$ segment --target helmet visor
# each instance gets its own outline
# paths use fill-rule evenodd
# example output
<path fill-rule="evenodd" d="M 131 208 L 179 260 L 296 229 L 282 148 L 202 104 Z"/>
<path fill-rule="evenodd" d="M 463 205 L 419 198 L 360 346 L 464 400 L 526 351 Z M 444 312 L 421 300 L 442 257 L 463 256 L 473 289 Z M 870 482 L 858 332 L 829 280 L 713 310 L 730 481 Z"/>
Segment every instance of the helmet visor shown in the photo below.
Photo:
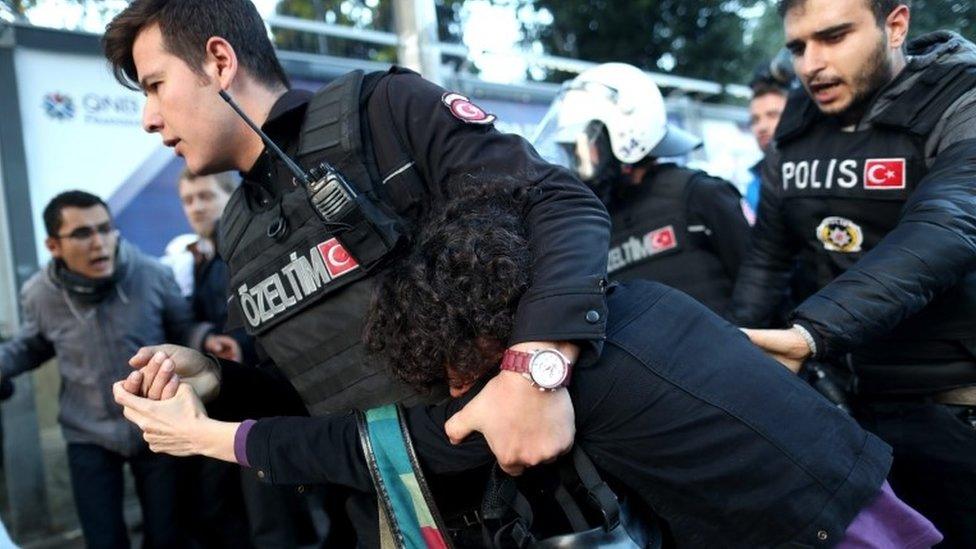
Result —
<path fill-rule="evenodd" d="M 574 119 L 565 113 L 562 96 L 553 103 L 534 135 L 532 142 L 539 153 L 546 161 L 571 170 L 585 181 L 590 181 L 598 175 L 602 165 L 612 159 L 612 152 L 607 134 L 601 121 L 589 119 Z"/>
<path fill-rule="evenodd" d="M 531 140 L 532 144 L 543 158 L 552 163 L 571 169 L 573 161 L 571 155 L 571 149 L 567 150 L 566 145 L 574 143 L 578 134 L 583 131 L 589 121 L 584 119 L 569 120 L 566 114 L 565 105 L 565 94 L 561 93 L 554 101 L 538 126 Z"/>
<path fill-rule="evenodd" d="M 596 178 L 605 164 L 611 161 L 613 156 L 608 137 L 602 122 L 590 121 L 571 127 L 548 128 L 548 132 L 538 132 L 535 144 L 537 150 L 546 161 L 569 169 L 584 181 L 590 181 Z"/>

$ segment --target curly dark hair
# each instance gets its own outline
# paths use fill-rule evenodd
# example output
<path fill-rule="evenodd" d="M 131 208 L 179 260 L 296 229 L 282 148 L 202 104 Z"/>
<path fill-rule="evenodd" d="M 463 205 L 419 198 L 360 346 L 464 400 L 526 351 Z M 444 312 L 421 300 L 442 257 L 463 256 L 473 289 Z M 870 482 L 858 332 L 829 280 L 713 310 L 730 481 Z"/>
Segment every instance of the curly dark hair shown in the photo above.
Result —
<path fill-rule="evenodd" d="M 364 339 L 368 352 L 388 362 L 397 377 L 418 388 L 427 388 L 445 380 L 453 387 L 461 387 L 478 379 L 497 366 L 511 333 L 518 301 L 529 284 L 531 255 L 522 213 L 525 202 L 522 190 L 503 182 L 491 182 L 473 189 L 470 184 L 453 198 L 434 207 L 420 226 L 419 235 L 408 254 L 392 266 L 377 287 L 364 330 Z M 447 369 L 449 365 L 452 374 L 448 380 Z"/>

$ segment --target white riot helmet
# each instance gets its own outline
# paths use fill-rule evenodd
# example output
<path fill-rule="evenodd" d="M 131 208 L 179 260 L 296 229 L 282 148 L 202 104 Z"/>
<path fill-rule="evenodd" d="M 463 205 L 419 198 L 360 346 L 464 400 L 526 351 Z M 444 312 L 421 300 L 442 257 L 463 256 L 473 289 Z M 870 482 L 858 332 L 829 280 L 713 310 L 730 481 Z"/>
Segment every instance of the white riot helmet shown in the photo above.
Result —
<path fill-rule="evenodd" d="M 681 129 L 668 123 L 665 106 L 661 93 L 651 77 L 636 67 L 621 63 L 605 63 L 587 70 L 571 81 L 566 82 L 541 123 L 532 141 L 541 154 L 548 160 L 572 169 L 585 181 L 596 181 L 614 164 L 613 159 L 622 164 L 634 164 L 647 157 L 670 157 L 686 154 L 701 145 L 700 139 Z"/>

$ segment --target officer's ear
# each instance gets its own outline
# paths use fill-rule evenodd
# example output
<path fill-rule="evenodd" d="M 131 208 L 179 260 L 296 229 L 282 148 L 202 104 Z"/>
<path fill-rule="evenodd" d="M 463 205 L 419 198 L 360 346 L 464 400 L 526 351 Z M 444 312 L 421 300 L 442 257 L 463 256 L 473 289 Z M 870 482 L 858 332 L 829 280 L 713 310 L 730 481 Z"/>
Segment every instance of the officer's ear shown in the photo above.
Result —
<path fill-rule="evenodd" d="M 887 37 L 889 48 L 900 50 L 905 43 L 908 34 L 910 22 L 910 10 L 908 6 L 904 4 L 899 4 L 887 17 L 885 23 L 885 30 Z"/>
<path fill-rule="evenodd" d="M 211 79 L 215 79 L 219 85 L 221 90 L 229 90 L 234 81 L 239 67 L 237 55 L 232 45 L 225 39 L 215 35 L 206 42 L 206 59 L 204 63 L 204 70 Z"/>

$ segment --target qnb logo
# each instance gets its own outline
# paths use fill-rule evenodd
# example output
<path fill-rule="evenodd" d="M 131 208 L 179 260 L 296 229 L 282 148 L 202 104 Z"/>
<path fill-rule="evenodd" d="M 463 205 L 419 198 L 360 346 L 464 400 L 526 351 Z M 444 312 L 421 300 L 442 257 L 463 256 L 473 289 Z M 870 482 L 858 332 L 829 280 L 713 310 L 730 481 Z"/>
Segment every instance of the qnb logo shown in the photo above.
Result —
<path fill-rule="evenodd" d="M 74 103 L 71 97 L 65 94 L 58 92 L 48 93 L 44 98 L 43 103 L 44 109 L 47 115 L 52 118 L 58 120 L 69 120 L 75 117 L 75 108 Z"/>

